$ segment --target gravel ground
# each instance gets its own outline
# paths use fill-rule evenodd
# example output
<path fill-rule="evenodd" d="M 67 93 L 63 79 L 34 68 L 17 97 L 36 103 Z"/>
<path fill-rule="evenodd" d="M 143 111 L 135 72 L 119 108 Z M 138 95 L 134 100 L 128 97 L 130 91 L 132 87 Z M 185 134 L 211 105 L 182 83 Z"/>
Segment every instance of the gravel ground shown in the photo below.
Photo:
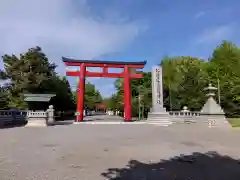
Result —
<path fill-rule="evenodd" d="M 113 125 L 90 125 L 84 124 L 76 125 L 72 124 L 45 128 L 31 128 L 21 127 L 5 129 L 0 129 L 0 180 L 77 180 L 128 179 L 139 180 L 143 179 L 152 180 L 158 179 L 165 180 L 171 180 L 177 177 L 182 180 L 191 179 L 210 180 L 240 180 L 240 163 L 236 161 L 240 154 L 240 130 L 227 130 L 211 129 L 189 125 L 176 125 L 169 127 L 161 127 L 150 125 L 135 125 L 131 124 Z M 176 156 L 185 155 L 189 155 L 195 152 L 195 155 L 177 159 L 170 159 Z M 206 156 L 202 154 L 210 151 L 216 151 L 221 155 L 213 154 Z M 222 155 L 226 155 L 231 156 L 233 159 L 222 157 Z M 128 165 L 131 167 L 124 169 Z M 197 163 L 194 164 L 195 158 Z M 226 174 L 230 175 L 225 177 Z"/>

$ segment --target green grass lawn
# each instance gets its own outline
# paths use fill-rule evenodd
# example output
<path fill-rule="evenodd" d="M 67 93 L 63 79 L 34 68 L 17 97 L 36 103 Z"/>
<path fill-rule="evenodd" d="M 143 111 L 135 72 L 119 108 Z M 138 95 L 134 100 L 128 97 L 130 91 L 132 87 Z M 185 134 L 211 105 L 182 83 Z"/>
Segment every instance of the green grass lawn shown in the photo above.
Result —
<path fill-rule="evenodd" d="M 240 127 L 240 118 L 229 118 L 228 120 L 232 126 L 233 127 Z"/>

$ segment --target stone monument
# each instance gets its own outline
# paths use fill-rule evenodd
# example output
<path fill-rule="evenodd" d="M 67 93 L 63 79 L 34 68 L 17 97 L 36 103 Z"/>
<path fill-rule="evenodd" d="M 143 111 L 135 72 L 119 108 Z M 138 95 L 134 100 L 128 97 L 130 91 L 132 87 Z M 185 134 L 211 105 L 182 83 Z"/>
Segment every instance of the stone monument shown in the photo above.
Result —
<path fill-rule="evenodd" d="M 163 106 L 163 92 L 162 73 L 162 67 L 158 66 L 154 66 L 152 70 L 152 107 L 149 113 L 148 112 L 148 116 L 147 120 L 149 124 L 156 124 L 160 126 L 167 126 L 173 123 L 170 120 L 170 116 L 169 114 Z"/>
<path fill-rule="evenodd" d="M 208 94 L 205 95 L 209 98 L 208 99 L 201 110 L 200 114 L 202 119 L 205 121 L 206 120 L 207 120 L 208 126 L 211 127 L 231 127 L 231 126 L 227 120 L 226 120 L 224 111 L 223 110 L 219 104 L 215 101 L 213 97 L 215 96 L 214 90 L 215 92 L 217 89 L 217 88 L 212 86 L 212 84 L 209 84 L 209 86 L 203 90 L 208 91 Z"/>

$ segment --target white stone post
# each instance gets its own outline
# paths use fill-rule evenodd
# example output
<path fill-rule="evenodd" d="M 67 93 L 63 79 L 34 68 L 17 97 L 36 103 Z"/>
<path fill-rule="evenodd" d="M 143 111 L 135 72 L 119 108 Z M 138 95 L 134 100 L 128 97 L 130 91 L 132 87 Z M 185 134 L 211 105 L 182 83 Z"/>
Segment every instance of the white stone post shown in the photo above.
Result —
<path fill-rule="evenodd" d="M 49 109 L 47 109 L 47 123 L 45 124 L 50 125 L 54 125 L 55 121 L 54 114 L 54 109 L 52 105 L 51 106 L 50 104 Z"/>
<path fill-rule="evenodd" d="M 164 105 L 163 100 L 163 82 L 162 67 L 158 66 L 154 66 L 152 70 L 152 105 L 151 112 L 148 113 L 148 117 L 147 121 L 151 124 L 156 124 L 160 126 L 167 126 L 171 124 L 170 118 L 169 114 L 163 106 Z"/>

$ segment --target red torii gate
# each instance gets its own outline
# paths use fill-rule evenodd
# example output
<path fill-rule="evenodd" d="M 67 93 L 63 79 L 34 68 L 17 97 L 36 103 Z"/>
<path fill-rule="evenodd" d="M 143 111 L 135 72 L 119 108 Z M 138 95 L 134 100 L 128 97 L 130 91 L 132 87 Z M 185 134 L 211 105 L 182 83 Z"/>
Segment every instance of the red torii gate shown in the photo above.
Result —
<path fill-rule="evenodd" d="M 76 116 L 76 122 L 83 121 L 84 100 L 85 86 L 85 78 L 88 77 L 96 77 L 117 78 L 124 78 L 124 103 L 125 121 L 131 121 L 131 93 L 130 82 L 132 78 L 141 78 L 144 76 L 141 74 L 134 73 L 129 69 L 143 69 L 146 63 L 146 61 L 136 62 L 126 62 L 110 61 L 88 60 L 76 60 L 64 57 L 61 58 L 66 66 L 76 66 L 80 67 L 80 71 L 66 71 L 66 75 L 69 76 L 78 76 L 79 78 L 78 88 L 77 95 L 77 112 L 80 114 Z M 91 72 L 86 70 L 86 67 L 98 67 L 102 68 L 102 72 Z M 108 68 L 124 68 L 123 72 L 119 73 L 112 73 L 108 72 Z"/>

